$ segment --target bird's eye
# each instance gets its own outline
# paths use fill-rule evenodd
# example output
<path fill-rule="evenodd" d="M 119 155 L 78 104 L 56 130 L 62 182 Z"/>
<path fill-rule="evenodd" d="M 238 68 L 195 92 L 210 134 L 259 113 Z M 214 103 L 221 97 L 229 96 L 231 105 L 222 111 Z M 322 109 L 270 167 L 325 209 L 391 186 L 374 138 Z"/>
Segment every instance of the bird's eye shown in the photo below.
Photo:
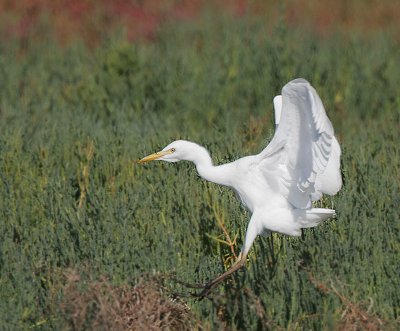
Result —
<path fill-rule="evenodd" d="M 177 150 L 175 148 L 171 148 L 171 152 L 175 152 Z"/>

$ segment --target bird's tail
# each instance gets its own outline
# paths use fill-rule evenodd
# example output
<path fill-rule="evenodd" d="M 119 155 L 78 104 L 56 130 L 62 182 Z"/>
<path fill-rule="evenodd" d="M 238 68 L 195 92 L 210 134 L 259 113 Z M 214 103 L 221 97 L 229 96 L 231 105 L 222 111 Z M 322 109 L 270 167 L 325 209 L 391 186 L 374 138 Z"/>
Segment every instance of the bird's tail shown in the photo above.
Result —
<path fill-rule="evenodd" d="M 314 227 L 318 225 L 323 221 L 329 218 L 335 217 L 336 215 L 335 210 L 331 209 L 317 208 L 311 208 L 313 209 L 305 210 L 297 210 L 299 215 L 298 220 L 302 228 L 307 228 Z"/>

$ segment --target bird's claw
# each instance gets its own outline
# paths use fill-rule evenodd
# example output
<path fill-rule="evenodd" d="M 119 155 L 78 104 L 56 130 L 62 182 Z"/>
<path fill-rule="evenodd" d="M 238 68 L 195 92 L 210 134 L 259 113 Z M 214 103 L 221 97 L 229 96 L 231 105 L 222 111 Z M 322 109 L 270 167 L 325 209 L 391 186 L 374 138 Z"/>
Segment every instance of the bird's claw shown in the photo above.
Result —
<path fill-rule="evenodd" d="M 192 296 L 198 298 L 196 299 L 201 300 L 205 298 L 209 298 L 209 296 L 212 291 L 215 287 L 216 284 L 212 283 L 214 282 L 210 282 L 206 284 L 201 286 L 202 290 L 198 293 L 191 293 Z"/>
<path fill-rule="evenodd" d="M 178 279 L 174 277 L 175 278 L 172 278 L 175 282 L 188 288 L 199 289 L 204 288 L 204 284 L 196 283 L 188 283 Z"/>

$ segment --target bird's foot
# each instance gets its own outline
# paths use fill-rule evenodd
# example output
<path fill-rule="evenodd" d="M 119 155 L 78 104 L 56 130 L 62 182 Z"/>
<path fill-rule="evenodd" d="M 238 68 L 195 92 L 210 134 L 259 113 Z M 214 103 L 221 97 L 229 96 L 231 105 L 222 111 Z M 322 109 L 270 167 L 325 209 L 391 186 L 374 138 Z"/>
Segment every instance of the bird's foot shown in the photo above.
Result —
<path fill-rule="evenodd" d="M 198 289 L 201 291 L 199 292 L 191 292 L 184 296 L 189 296 L 197 298 L 200 300 L 204 298 L 209 296 L 209 295 L 216 286 L 217 284 L 212 281 L 209 282 L 205 284 L 195 283 L 188 283 L 174 278 L 174 281 L 179 284 L 182 285 L 187 288 L 194 289 Z M 182 294 L 179 295 L 182 296 Z"/>
<path fill-rule="evenodd" d="M 188 288 L 199 289 L 204 288 L 205 285 L 204 284 L 196 283 L 188 283 L 183 281 L 176 278 L 173 278 L 173 281 Z"/>
<path fill-rule="evenodd" d="M 203 298 L 209 297 L 210 293 L 214 290 L 217 284 L 213 284 L 212 280 L 211 282 L 207 283 L 208 284 L 203 285 L 203 288 L 201 292 L 199 293 L 194 293 L 194 296 L 198 298 L 200 300 L 205 299 Z"/>
<path fill-rule="evenodd" d="M 200 284 L 192 284 L 184 282 L 174 278 L 174 281 L 188 288 L 197 289 L 203 289 L 198 293 L 190 293 L 190 296 L 195 297 L 201 300 L 206 297 L 209 297 L 210 293 L 222 282 L 227 278 L 233 273 L 240 268 L 243 267 L 246 260 L 246 254 L 241 253 L 238 258 L 238 259 L 226 272 L 205 284 L 206 285 Z"/>

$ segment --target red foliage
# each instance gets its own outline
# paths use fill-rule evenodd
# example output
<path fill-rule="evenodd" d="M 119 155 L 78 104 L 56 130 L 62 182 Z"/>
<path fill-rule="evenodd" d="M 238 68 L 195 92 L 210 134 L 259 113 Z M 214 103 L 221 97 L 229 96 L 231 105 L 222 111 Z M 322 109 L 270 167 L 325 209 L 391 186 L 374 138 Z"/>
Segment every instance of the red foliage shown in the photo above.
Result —
<path fill-rule="evenodd" d="M 368 8 L 362 0 L 349 1 L 345 0 L 301 0 L 288 3 L 282 8 L 276 1 L 254 0 L 118 0 L 112 1 L 100 0 L 0 0 L 0 40 L 8 40 L 14 38 L 22 41 L 34 38 L 38 38 L 45 33 L 53 34 L 63 44 L 67 43 L 76 38 L 82 38 L 95 46 L 102 36 L 118 27 L 124 28 L 129 40 L 146 39 L 152 39 L 165 21 L 195 20 L 206 7 L 218 13 L 226 13 L 235 17 L 250 15 L 262 17 L 270 24 L 278 20 L 280 10 L 284 7 L 286 24 L 293 26 L 307 26 L 323 34 L 339 27 L 347 29 L 357 27 L 362 30 L 367 30 L 392 26 L 399 28 L 399 21 L 397 17 L 400 10 L 400 5 L 399 1 L 381 0 L 372 0 L 368 2 Z"/>

